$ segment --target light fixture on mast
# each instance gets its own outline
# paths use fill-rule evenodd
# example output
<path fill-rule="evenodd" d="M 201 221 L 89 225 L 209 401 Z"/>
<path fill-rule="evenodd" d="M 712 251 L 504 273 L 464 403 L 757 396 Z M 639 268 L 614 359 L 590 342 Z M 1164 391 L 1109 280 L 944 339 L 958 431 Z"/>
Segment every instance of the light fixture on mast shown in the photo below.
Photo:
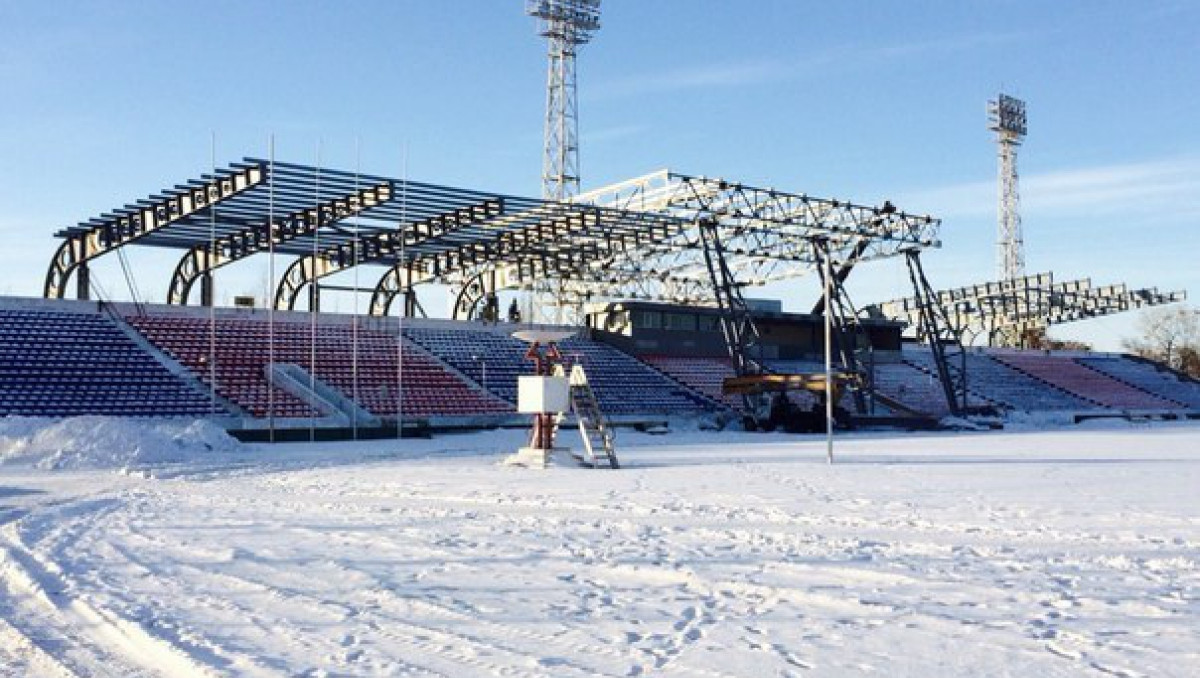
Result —
<path fill-rule="evenodd" d="M 548 65 L 543 170 L 543 198 L 564 200 L 579 193 L 578 123 L 575 58 L 577 47 L 590 41 L 594 32 L 600 28 L 599 13 L 600 0 L 528 0 L 525 12 L 539 20 L 539 34 L 548 39 Z"/>
<path fill-rule="evenodd" d="M 997 258 L 998 272 L 1001 280 L 1014 280 L 1024 276 L 1024 265 L 1023 240 L 1019 210 L 1019 199 L 1017 161 L 1017 148 L 1023 141 L 1027 133 L 1025 101 L 1003 94 L 999 94 L 996 100 L 988 102 L 989 129 L 997 133 L 999 162 L 998 193 L 999 200 Z"/>

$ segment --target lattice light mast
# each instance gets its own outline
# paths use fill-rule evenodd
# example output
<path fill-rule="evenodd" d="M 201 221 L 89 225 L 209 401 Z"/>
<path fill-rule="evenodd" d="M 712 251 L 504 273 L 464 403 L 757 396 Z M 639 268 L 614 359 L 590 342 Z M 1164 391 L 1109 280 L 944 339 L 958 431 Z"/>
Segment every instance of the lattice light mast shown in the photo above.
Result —
<path fill-rule="evenodd" d="M 1023 239 L 1020 219 L 1017 160 L 1017 149 L 1027 135 L 1025 101 L 1000 93 L 996 100 L 989 102 L 989 129 L 997 133 L 999 164 L 998 191 L 999 195 L 997 261 L 1000 280 L 1016 280 L 1024 275 Z"/>
<path fill-rule="evenodd" d="M 560 201 L 575 195 L 579 192 L 578 120 L 575 60 L 577 48 L 591 39 L 593 33 L 600 28 L 599 15 L 600 0 L 527 0 L 526 12 L 539 20 L 539 33 L 548 40 L 548 67 L 543 169 L 543 197 Z"/>

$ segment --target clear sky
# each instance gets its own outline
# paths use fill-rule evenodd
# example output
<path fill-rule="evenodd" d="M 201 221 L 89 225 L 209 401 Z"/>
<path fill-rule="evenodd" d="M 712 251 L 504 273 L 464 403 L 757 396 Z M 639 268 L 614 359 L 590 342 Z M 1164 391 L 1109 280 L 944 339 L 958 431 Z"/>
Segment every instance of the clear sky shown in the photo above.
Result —
<path fill-rule="evenodd" d="M 995 277 L 995 147 L 986 122 L 986 102 L 1002 89 L 1028 101 L 1029 135 L 1019 154 L 1028 271 L 1054 270 L 1059 279 L 1091 277 L 1094 283 L 1200 290 L 1200 1 L 1008 1 L 732 2 L 604 0 L 601 31 L 579 54 L 582 176 L 585 189 L 664 167 L 870 204 L 889 199 L 903 209 L 942 217 L 944 247 L 925 259 L 935 286 L 948 287 Z M 62 2 L 2 0 L 0 9 L 0 294 L 38 295 L 55 242 L 51 232 L 205 172 L 214 134 L 218 164 L 266 152 L 266 138 L 274 133 L 279 159 L 324 164 L 427 181 L 521 194 L 538 195 L 546 52 L 520 0 L 285 2 Z M 859 304 L 908 292 L 901 267 L 884 262 L 854 273 L 850 288 Z M 175 255 L 151 249 L 131 255 L 143 297 L 162 301 Z M 217 278 L 223 296 L 263 286 L 267 267 L 260 257 L 231 266 Z M 1057 332 L 1110 348 L 1133 329 L 1128 318 L 1080 324 Z M 804 309 L 816 293 L 815 281 L 805 278 L 773 291 L 792 309 Z M 94 274 L 113 297 L 129 297 L 113 256 L 100 259 Z"/>

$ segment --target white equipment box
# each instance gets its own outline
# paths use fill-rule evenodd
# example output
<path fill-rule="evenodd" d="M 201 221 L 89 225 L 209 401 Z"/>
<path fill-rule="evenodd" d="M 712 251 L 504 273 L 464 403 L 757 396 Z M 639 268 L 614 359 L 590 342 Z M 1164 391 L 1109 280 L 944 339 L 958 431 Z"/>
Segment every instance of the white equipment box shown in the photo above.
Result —
<path fill-rule="evenodd" d="M 532 414 L 566 412 L 569 408 L 569 393 L 570 387 L 568 378 L 552 376 L 535 376 L 527 375 L 518 377 L 518 412 Z"/>

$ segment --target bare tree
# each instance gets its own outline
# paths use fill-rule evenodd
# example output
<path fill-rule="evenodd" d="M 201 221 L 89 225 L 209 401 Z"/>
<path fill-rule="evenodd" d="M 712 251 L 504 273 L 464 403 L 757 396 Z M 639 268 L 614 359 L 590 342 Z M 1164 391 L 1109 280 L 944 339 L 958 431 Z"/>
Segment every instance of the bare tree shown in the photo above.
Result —
<path fill-rule="evenodd" d="M 1149 310 L 1142 314 L 1138 323 L 1141 336 L 1123 341 L 1123 347 L 1133 353 L 1165 364 L 1173 369 L 1187 371 L 1197 369 L 1196 356 L 1200 349 L 1200 311 L 1187 307 L 1175 307 Z"/>

